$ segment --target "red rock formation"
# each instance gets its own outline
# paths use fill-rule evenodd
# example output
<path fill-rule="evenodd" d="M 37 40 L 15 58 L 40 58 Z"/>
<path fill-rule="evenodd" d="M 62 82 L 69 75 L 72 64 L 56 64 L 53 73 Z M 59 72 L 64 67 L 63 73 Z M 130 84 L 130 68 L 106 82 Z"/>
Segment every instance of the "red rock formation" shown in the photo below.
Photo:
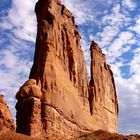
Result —
<path fill-rule="evenodd" d="M 40 86 L 39 88 L 36 84 L 36 80 L 32 79 L 30 79 L 21 87 L 19 91 L 16 95 L 17 100 L 18 98 L 18 103 L 16 104 L 17 114 L 16 116 L 17 120 L 17 126 L 16 131 L 21 133 L 29 135 L 33 135 L 35 136 L 40 134 L 42 129 L 41 116 L 41 103 L 40 99 L 42 95 L 41 93 Z"/>
<path fill-rule="evenodd" d="M 0 134 L 3 133 L 7 132 L 8 131 L 14 131 L 15 129 L 15 125 L 10 112 L 8 107 L 5 101 L 4 100 L 2 95 L 0 95 Z"/>
<path fill-rule="evenodd" d="M 88 132 L 92 132 L 94 130 L 102 129 L 110 131 L 115 132 L 117 128 L 117 104 L 116 93 L 113 81 L 112 73 L 106 64 L 104 65 L 108 68 L 102 70 L 102 72 L 99 71 L 99 75 L 103 73 L 103 77 L 95 79 L 93 74 L 96 74 L 98 70 L 94 73 L 93 69 L 98 69 L 98 66 L 96 67 L 92 66 L 92 71 L 91 81 L 89 86 L 85 60 L 80 44 L 80 36 L 77 30 L 77 26 L 75 25 L 74 18 L 70 12 L 57 0 L 39 0 L 36 6 L 36 11 L 38 24 L 38 28 L 34 63 L 30 74 L 29 81 L 22 86 L 16 97 L 18 101 L 16 108 L 17 108 L 17 131 L 21 133 L 27 134 L 33 136 L 41 134 L 47 134 L 47 137 L 53 137 L 51 136 L 70 138 L 78 136 L 82 133 Z M 97 60 L 100 67 L 102 64 L 102 53 L 93 58 L 92 62 Z M 101 93 L 99 90 L 104 86 L 108 86 L 108 90 L 101 89 Z M 98 99 L 99 97 L 103 100 L 96 100 L 96 96 Z M 109 82 L 106 82 L 107 78 Z M 97 93 L 95 89 L 95 88 L 97 88 Z M 102 83 L 99 87 L 97 86 Z M 100 97 L 103 95 L 105 97 Z"/>
<path fill-rule="evenodd" d="M 97 114 L 97 119 L 101 118 L 100 119 L 101 122 L 102 120 L 105 125 L 106 123 L 106 130 L 108 130 L 111 132 L 113 130 L 117 130 L 117 124 L 118 104 L 116 92 L 115 84 L 112 71 L 111 70 L 109 65 L 107 65 L 105 56 L 102 52 L 102 51 L 96 42 L 93 41 L 90 48 L 91 54 L 91 71 L 90 90 L 89 94 L 90 96 L 90 109 L 92 114 Z M 98 117 L 99 115 L 102 118 Z"/>

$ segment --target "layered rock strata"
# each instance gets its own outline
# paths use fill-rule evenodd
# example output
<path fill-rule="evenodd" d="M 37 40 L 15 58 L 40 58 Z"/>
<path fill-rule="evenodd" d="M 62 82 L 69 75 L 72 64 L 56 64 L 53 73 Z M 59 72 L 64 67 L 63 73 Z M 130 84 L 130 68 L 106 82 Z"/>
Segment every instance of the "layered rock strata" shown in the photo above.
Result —
<path fill-rule="evenodd" d="M 0 134 L 5 133 L 8 131 L 14 131 L 15 129 L 15 125 L 10 112 L 9 108 L 4 100 L 2 95 L 0 95 Z"/>
<path fill-rule="evenodd" d="M 19 100 L 16 106 L 17 110 L 17 132 L 18 132 L 34 136 L 41 134 L 47 134 L 48 138 L 55 135 L 61 137 L 69 138 L 76 137 L 84 133 L 92 132 L 92 131 L 100 129 L 107 130 L 111 132 L 116 132 L 117 128 L 118 106 L 113 76 L 109 67 L 105 61 L 105 57 L 98 46 L 92 43 L 91 48 L 91 79 L 89 83 L 86 67 L 86 64 L 80 44 L 80 37 L 76 24 L 75 26 L 74 18 L 70 12 L 57 0 L 39 0 L 35 9 L 37 15 L 38 27 L 34 63 L 32 67 L 29 79 L 21 88 L 16 97 Z"/>

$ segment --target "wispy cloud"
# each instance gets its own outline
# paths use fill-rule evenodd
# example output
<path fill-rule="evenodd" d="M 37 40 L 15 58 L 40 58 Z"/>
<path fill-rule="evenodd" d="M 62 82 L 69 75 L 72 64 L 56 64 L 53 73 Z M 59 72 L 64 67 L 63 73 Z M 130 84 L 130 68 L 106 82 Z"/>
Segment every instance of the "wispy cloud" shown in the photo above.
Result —
<path fill-rule="evenodd" d="M 137 6 L 135 2 L 132 0 L 122 0 L 122 5 L 126 8 L 131 9 L 129 10 L 134 10 Z"/>
<path fill-rule="evenodd" d="M 8 13 L 8 16 L 2 18 L 2 24 L 1 22 L 0 27 L 6 30 L 12 30 L 13 35 L 17 38 L 25 40 L 32 41 L 34 42 L 35 41 L 36 31 L 36 18 L 34 13 L 33 12 L 33 8 L 35 4 L 36 0 L 26 1 L 17 0 L 13 0 L 12 2 L 12 6 Z"/>
<path fill-rule="evenodd" d="M 5 99 L 6 99 L 12 111 L 12 114 L 15 115 L 14 107 L 16 102 L 15 98 L 14 97 L 20 86 L 27 80 L 32 63 L 34 46 L 35 39 L 36 33 L 36 18 L 34 12 L 34 7 L 36 0 L 25 1 L 19 0 L 13 0 L 11 4 L 13 5 L 7 5 L 10 1 L 6 0 L 8 1 L 0 1 L 3 5 L 3 7 L 6 6 L 6 14 L 1 15 L 0 26 L 1 33 L 0 34 L 0 78 L 4 80 L 0 80 L 0 92 L 5 95 Z M 4 12 L 4 9 L 0 10 Z"/>
<path fill-rule="evenodd" d="M 135 25 L 129 27 L 128 29 L 131 31 L 133 31 L 139 35 L 140 33 L 140 15 L 138 15 L 135 19 Z"/>

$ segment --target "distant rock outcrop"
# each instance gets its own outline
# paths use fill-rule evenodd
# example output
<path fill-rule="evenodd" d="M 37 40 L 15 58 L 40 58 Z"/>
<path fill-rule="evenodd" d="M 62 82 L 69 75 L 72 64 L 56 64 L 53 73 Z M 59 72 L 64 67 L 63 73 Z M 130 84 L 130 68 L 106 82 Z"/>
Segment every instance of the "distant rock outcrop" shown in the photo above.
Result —
<path fill-rule="evenodd" d="M 8 107 L 5 101 L 4 100 L 2 95 L 0 95 L 0 134 L 4 133 L 8 131 L 14 131 L 15 129 L 15 125 L 10 112 Z"/>
<path fill-rule="evenodd" d="M 80 37 L 72 15 L 58 0 L 39 0 L 35 9 L 37 15 L 38 27 L 36 46 L 34 62 L 29 79 L 20 89 L 16 96 L 18 102 L 16 106 L 17 112 L 17 132 L 33 136 L 41 134 L 49 137 L 53 136 L 67 138 L 77 137 L 83 133 L 86 133 L 101 129 L 116 133 L 117 129 L 118 107 L 116 92 L 113 76 L 109 66 L 106 63 L 105 58 L 101 50 L 95 42 L 92 43 L 91 48 L 91 79 L 89 83 L 86 67 L 86 64 L 80 44 Z"/>

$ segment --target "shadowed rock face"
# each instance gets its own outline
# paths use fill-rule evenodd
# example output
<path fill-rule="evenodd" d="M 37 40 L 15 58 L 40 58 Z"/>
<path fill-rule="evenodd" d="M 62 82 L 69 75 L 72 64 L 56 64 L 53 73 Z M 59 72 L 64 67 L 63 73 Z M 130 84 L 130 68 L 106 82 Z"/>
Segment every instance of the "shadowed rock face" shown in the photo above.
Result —
<path fill-rule="evenodd" d="M 39 0 L 35 9 L 37 16 L 38 26 L 36 46 L 34 62 L 29 79 L 20 89 L 16 96 L 18 102 L 16 106 L 17 112 L 17 132 L 23 133 L 28 135 L 35 136 L 41 134 L 47 134 L 47 137 L 56 136 L 67 138 L 77 137 L 83 133 L 91 132 L 100 129 L 107 130 L 111 132 L 116 132 L 117 128 L 118 106 L 114 82 L 113 75 L 109 67 L 105 61 L 105 57 L 98 46 L 92 43 L 91 48 L 91 79 L 89 83 L 84 56 L 80 44 L 80 37 L 72 15 L 58 0 Z"/>
<path fill-rule="evenodd" d="M 32 135 L 36 136 L 40 134 L 42 129 L 41 114 L 41 100 L 40 100 L 42 95 L 40 87 L 39 88 L 36 84 L 36 80 L 32 79 L 30 79 L 21 87 L 19 91 L 16 95 L 17 100 L 18 98 L 18 103 L 16 105 L 17 113 L 16 117 L 17 121 L 17 126 L 16 131 L 27 135 Z"/>
<path fill-rule="evenodd" d="M 15 129 L 15 125 L 10 112 L 8 107 L 5 101 L 4 100 L 2 95 L 0 95 L 0 134 L 3 133 L 7 132 L 8 131 L 14 131 Z"/>

